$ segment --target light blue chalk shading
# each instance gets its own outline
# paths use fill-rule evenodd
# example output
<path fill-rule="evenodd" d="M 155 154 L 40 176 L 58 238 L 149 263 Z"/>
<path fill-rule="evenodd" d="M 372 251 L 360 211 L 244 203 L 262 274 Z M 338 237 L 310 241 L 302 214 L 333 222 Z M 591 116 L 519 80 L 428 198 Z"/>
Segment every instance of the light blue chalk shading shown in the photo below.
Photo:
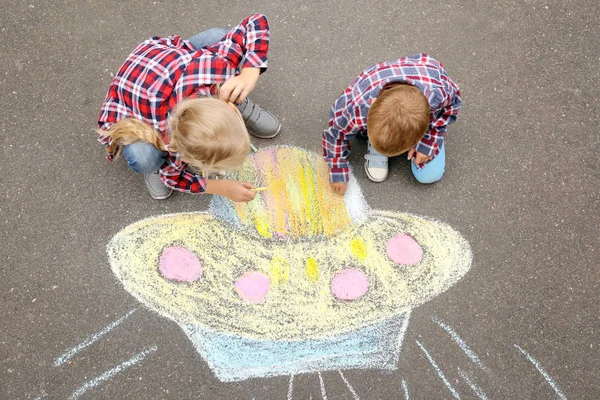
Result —
<path fill-rule="evenodd" d="M 107 371 L 101 375 L 87 382 L 74 392 L 73 392 L 69 398 L 69 400 L 74 400 L 78 398 L 87 391 L 107 381 L 119 373 L 142 360 L 149 354 L 157 350 L 157 346 L 153 346 L 140 353 L 130 359 Z"/>
<path fill-rule="evenodd" d="M 536 359 L 535 359 L 528 353 L 518 345 L 514 344 L 515 347 L 524 354 L 527 358 L 536 368 L 548 383 L 554 390 L 558 396 L 561 400 L 565 400 L 566 396 L 562 392 L 558 386 Z"/>
<path fill-rule="evenodd" d="M 479 358 L 470 348 L 467 344 L 453 329 L 453 328 L 436 317 L 433 317 L 432 320 L 436 323 L 448 333 L 451 337 L 459 346 L 464 353 L 470 358 L 473 363 L 485 371 L 487 369 Z"/>
<path fill-rule="evenodd" d="M 458 393 L 455 389 L 446 378 L 443 373 L 429 353 L 417 339 L 416 342 L 421 349 L 424 353 L 430 363 L 440 378 L 456 399 L 461 399 Z"/>
<path fill-rule="evenodd" d="M 403 378 L 401 383 L 404 395 L 404 400 L 409 400 L 409 393 L 407 385 L 405 380 Z"/>
<path fill-rule="evenodd" d="M 289 385 L 288 389 L 287 400 L 292 400 L 293 392 L 293 384 L 294 374 L 290 375 Z"/>
<path fill-rule="evenodd" d="M 209 206 L 209 213 L 215 216 L 216 218 L 229 223 L 232 224 L 235 229 L 239 229 L 241 226 L 241 221 L 234 206 L 232 202 L 226 198 L 222 196 L 213 196 L 213 197 Z"/>
<path fill-rule="evenodd" d="M 327 400 L 327 397 L 325 388 L 323 379 L 321 374 L 319 371 L 318 375 L 320 382 L 320 386 L 322 397 L 323 400 Z"/>
<path fill-rule="evenodd" d="M 107 326 L 100 331 L 94 334 L 78 345 L 57 358 L 56 358 L 54 362 L 54 366 L 59 366 L 63 364 L 70 359 L 77 353 L 83 349 L 89 346 L 98 340 L 107 333 L 119 325 L 134 312 L 137 310 L 133 309 L 126 314 L 122 317 Z"/>
<path fill-rule="evenodd" d="M 458 368 L 459 374 L 464 381 L 468 384 L 478 397 L 479 399 L 483 400 L 487 400 L 487 396 L 485 392 L 471 380 L 467 373 Z"/>
<path fill-rule="evenodd" d="M 340 370 L 338 370 L 339 373 L 349 390 L 353 396 L 354 400 L 360 400 L 353 388 Z"/>
<path fill-rule="evenodd" d="M 349 332 L 330 337 L 312 339 L 287 341 L 259 339 L 244 337 L 238 335 L 213 331 L 199 326 L 181 324 L 182 329 L 188 336 L 197 350 L 207 362 L 217 377 L 224 382 L 237 381 L 253 378 L 325 371 L 330 370 L 358 368 L 396 370 L 403 336 L 408 324 L 410 312 L 402 312 L 392 318 Z"/>

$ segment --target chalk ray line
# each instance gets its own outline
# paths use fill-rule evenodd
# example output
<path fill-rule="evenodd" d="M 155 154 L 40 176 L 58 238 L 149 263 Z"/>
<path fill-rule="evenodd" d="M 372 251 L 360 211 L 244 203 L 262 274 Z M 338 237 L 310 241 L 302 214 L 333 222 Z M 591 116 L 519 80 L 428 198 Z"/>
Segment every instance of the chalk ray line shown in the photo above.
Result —
<path fill-rule="evenodd" d="M 554 390 L 561 400 L 565 400 L 567 399 L 560 389 L 556 383 L 552 378 L 536 359 L 532 357 L 529 353 L 516 344 L 514 345 L 521 353 L 525 355 L 530 362 L 535 366 L 538 371 L 544 378 L 547 382 Z"/>
<path fill-rule="evenodd" d="M 78 398 L 87 391 L 107 381 L 119 373 L 142 360 L 151 353 L 157 350 L 157 346 L 155 345 L 139 353 L 133 357 L 126 361 L 116 366 L 105 372 L 101 375 L 87 382 L 74 392 L 73 392 L 69 398 L 69 400 L 74 400 Z"/>
<path fill-rule="evenodd" d="M 100 331 L 95 333 L 79 344 L 70 350 L 55 359 L 54 364 L 55 367 L 62 365 L 80 351 L 94 343 L 107 333 L 119 325 L 133 313 L 138 309 L 131 310 L 126 314 L 117 320 L 108 325 Z"/>
<path fill-rule="evenodd" d="M 288 400 L 291 400 L 293 395 L 293 382 L 294 376 L 292 373 L 290 376 L 288 392 L 287 397 Z"/>
<path fill-rule="evenodd" d="M 437 317 L 433 317 L 432 320 L 448 333 L 452 339 L 456 342 L 464 353 L 470 358 L 473 363 L 485 371 L 487 369 L 483 363 L 480 359 L 471 349 L 468 345 L 454 330 L 451 326 L 447 324 Z"/>
<path fill-rule="evenodd" d="M 318 372 L 318 376 L 319 376 L 321 392 L 323 400 L 327 400 L 326 390 L 325 389 L 324 382 L 322 376 L 320 372 Z"/>
<path fill-rule="evenodd" d="M 353 396 L 355 400 L 360 400 L 359 396 L 356 393 L 353 388 L 343 374 L 341 370 L 338 370 L 339 373 L 349 390 Z"/>
<path fill-rule="evenodd" d="M 468 384 L 475 393 L 479 399 L 483 400 L 487 400 L 487 396 L 485 392 L 478 386 L 472 381 L 468 374 L 459 368 L 458 369 L 459 374 L 464 381 Z"/>
<path fill-rule="evenodd" d="M 429 353 L 421 343 L 416 339 L 417 346 L 418 345 L 424 353 L 426 357 L 440 378 L 446 386 L 451 392 L 455 398 L 460 400 L 460 395 L 447 379 L 442 371 L 435 361 Z"/>
<path fill-rule="evenodd" d="M 401 383 L 404 395 L 404 400 L 409 400 L 409 393 L 407 385 L 405 379 L 403 378 Z"/>

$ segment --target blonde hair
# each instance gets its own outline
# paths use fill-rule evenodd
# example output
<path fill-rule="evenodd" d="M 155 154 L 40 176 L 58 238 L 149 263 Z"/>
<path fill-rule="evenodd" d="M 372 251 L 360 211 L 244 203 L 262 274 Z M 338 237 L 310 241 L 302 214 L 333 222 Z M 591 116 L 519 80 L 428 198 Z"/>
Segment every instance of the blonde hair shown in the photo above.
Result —
<path fill-rule="evenodd" d="M 209 97 L 185 99 L 178 104 L 169 120 L 170 128 L 169 151 L 180 153 L 182 160 L 193 170 L 197 172 L 208 170 L 212 171 L 233 169 L 238 167 L 242 164 L 250 152 L 250 138 L 240 113 L 235 106 L 231 106 L 221 99 Z M 121 153 L 122 146 L 142 140 L 152 144 L 161 151 L 167 150 L 165 144 L 159 132 L 146 123 L 132 118 L 125 118 L 114 124 L 108 131 L 98 130 L 100 134 L 112 137 L 111 144 L 107 147 L 107 152 L 116 157 Z"/>
<path fill-rule="evenodd" d="M 235 106 L 231 106 L 223 100 L 210 97 L 185 99 L 177 105 L 170 120 L 170 137 L 169 150 L 181 153 L 182 161 L 186 162 L 192 169 L 201 170 L 230 170 L 241 166 L 250 152 L 250 138 L 241 115 Z"/>
<path fill-rule="evenodd" d="M 104 136 L 108 136 L 112 138 L 111 142 L 107 148 L 107 153 L 116 158 L 121 154 L 122 146 L 134 143 L 139 140 L 142 140 L 152 144 L 161 151 L 165 151 L 165 144 L 159 133 L 152 127 L 146 123 L 136 119 L 130 118 L 125 118 L 115 123 L 108 131 L 97 129 L 98 133 Z"/>
<path fill-rule="evenodd" d="M 408 150 L 419 142 L 428 130 L 430 117 L 429 104 L 427 99 L 420 89 L 414 86 L 402 84 L 388 89 L 383 89 L 376 101 L 372 104 L 367 117 L 367 129 L 370 142 L 376 151 L 389 156 L 395 156 Z"/>

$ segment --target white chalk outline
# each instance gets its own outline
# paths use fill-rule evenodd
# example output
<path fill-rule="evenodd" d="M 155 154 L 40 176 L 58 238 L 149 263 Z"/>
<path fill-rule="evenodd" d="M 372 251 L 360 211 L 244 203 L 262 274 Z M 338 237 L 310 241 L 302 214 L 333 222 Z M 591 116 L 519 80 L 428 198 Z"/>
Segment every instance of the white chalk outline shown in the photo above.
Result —
<path fill-rule="evenodd" d="M 293 384 L 294 374 L 291 374 L 290 377 L 288 392 L 287 397 L 288 400 L 291 400 L 293 395 Z"/>
<path fill-rule="evenodd" d="M 338 371 L 339 373 L 349 390 L 353 396 L 355 400 L 360 400 L 359 396 L 356 393 L 348 381 L 344 376 L 340 369 Z"/>
<path fill-rule="evenodd" d="M 529 353 L 516 344 L 514 345 L 520 352 L 524 354 L 527 358 L 536 368 L 544 378 L 547 382 L 554 390 L 561 400 L 565 400 L 567 399 L 560 389 L 556 383 L 536 359 L 532 357 Z"/>
<path fill-rule="evenodd" d="M 69 398 L 69 400 L 74 400 L 78 398 L 87 391 L 107 381 L 122 371 L 144 359 L 148 355 L 153 352 L 157 350 L 157 346 L 155 345 L 139 353 L 133 357 L 126 361 L 116 366 L 105 372 L 101 375 L 87 382 L 74 392 L 73 392 Z"/>
<path fill-rule="evenodd" d="M 318 376 L 320 381 L 320 384 L 321 392 L 323 400 L 327 400 L 326 390 L 325 389 L 324 382 L 322 377 L 321 372 L 318 372 Z"/>
<path fill-rule="evenodd" d="M 404 395 L 404 400 L 409 400 L 409 393 L 407 385 L 405 379 L 403 378 L 401 383 Z"/>
<path fill-rule="evenodd" d="M 432 317 L 432 320 L 447 332 L 451 337 L 459 346 L 464 353 L 470 358 L 473 363 L 485 371 L 487 369 L 479 358 L 471 349 L 465 341 L 456 333 L 452 327 L 440 319 L 436 317 Z"/>
<path fill-rule="evenodd" d="M 450 383 L 445 376 L 442 371 L 436 363 L 429 353 L 420 342 L 416 340 L 417 345 L 421 348 L 430 363 L 440 378 L 446 386 L 451 392 L 455 398 L 460 400 L 460 396 L 454 387 Z"/>
<path fill-rule="evenodd" d="M 55 359 L 54 364 L 57 367 L 63 364 L 74 356 L 78 352 L 94 343 L 107 333 L 119 325 L 134 312 L 138 309 L 135 308 L 117 320 L 112 323 L 108 325 L 100 331 L 92 335 L 85 340 L 81 343 L 65 353 Z"/>
<path fill-rule="evenodd" d="M 468 374 L 459 368 L 458 369 L 459 374 L 464 381 L 468 384 L 478 397 L 479 399 L 483 400 L 487 400 L 487 396 L 485 392 L 471 380 Z"/>

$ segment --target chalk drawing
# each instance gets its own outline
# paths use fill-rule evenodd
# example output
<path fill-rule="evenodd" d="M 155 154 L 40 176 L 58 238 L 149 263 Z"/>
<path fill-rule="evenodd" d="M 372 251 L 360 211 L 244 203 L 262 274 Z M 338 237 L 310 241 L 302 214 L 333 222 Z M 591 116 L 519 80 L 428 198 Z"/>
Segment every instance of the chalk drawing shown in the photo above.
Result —
<path fill-rule="evenodd" d="M 290 375 L 289 385 L 288 390 L 287 399 L 290 400 L 292 399 L 293 393 L 293 384 L 294 374 Z"/>
<path fill-rule="evenodd" d="M 479 399 L 483 400 L 487 400 L 487 396 L 485 392 L 478 386 L 472 381 L 468 374 L 459 368 L 458 367 L 459 374 L 464 381 L 468 384 L 478 397 Z"/>
<path fill-rule="evenodd" d="M 101 375 L 87 382 L 74 392 L 73 392 L 69 398 L 69 400 L 74 400 L 78 398 L 87 391 L 107 381 L 119 373 L 128 368 L 136 364 L 142 360 L 146 357 L 151 353 L 157 350 L 157 346 L 153 346 L 139 353 L 130 359 L 107 371 Z"/>
<path fill-rule="evenodd" d="M 468 345 L 454 330 L 451 326 L 445 323 L 437 317 L 433 317 L 432 320 L 437 323 L 440 327 L 444 329 L 459 346 L 464 353 L 470 358 L 473 363 L 482 369 L 486 371 L 486 368 L 482 362 L 476 354 L 472 351 Z"/>
<path fill-rule="evenodd" d="M 516 344 L 514 345 L 520 352 L 526 356 L 528 360 L 532 363 L 544 378 L 547 382 L 553 389 L 561 400 L 567 399 L 566 397 L 562 392 L 554 380 L 550 376 L 537 360 L 532 357 L 529 353 Z"/>
<path fill-rule="evenodd" d="M 455 398 L 460 400 L 460 395 L 447 379 L 442 371 L 435 361 L 429 353 L 421 343 L 417 339 L 416 343 L 421 349 L 424 353 L 427 359 L 434 369 L 437 374 L 444 384 L 450 391 Z"/>
<path fill-rule="evenodd" d="M 318 375 L 320 383 L 320 387 L 323 400 L 327 400 L 327 397 L 325 388 L 323 379 L 321 374 L 319 371 Z"/>
<path fill-rule="evenodd" d="M 107 333 L 119 325 L 133 313 L 137 309 L 133 309 L 119 319 L 108 325 L 100 331 L 92 335 L 81 343 L 55 359 L 54 364 L 55 366 L 59 366 L 63 364 L 72 358 L 76 354 L 83 349 L 89 346 L 98 340 Z"/>
<path fill-rule="evenodd" d="M 402 379 L 402 382 L 401 382 L 404 395 L 404 400 L 409 400 L 409 393 L 407 385 L 405 379 Z"/>
<path fill-rule="evenodd" d="M 296 147 L 276 146 L 259 149 L 232 177 L 267 189 L 259 192 L 251 203 L 234 203 L 223 197 L 214 196 L 208 212 L 184 213 L 159 216 L 136 222 L 115 235 L 107 247 L 109 261 L 114 273 L 130 293 L 149 308 L 178 323 L 220 381 L 238 381 L 251 378 L 290 375 L 290 391 L 294 374 L 358 368 L 396 370 L 411 310 L 448 289 L 468 272 L 471 264 L 471 248 L 458 232 L 438 221 L 410 214 L 373 210 L 367 204 L 355 179 L 351 177 L 345 197 L 334 194 L 329 187 L 327 166 L 318 155 Z"/>
<path fill-rule="evenodd" d="M 340 370 L 338 370 L 338 371 L 344 382 L 353 396 L 354 400 L 360 400 L 353 388 Z"/>

